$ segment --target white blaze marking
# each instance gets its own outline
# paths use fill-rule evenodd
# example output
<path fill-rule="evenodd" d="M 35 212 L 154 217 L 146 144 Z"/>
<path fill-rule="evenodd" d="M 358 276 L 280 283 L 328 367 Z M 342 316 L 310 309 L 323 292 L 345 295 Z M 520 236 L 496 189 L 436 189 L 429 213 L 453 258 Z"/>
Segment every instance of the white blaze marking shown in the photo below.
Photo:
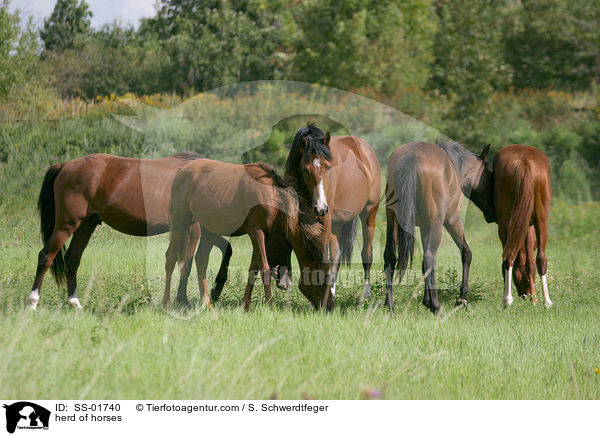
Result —
<path fill-rule="evenodd" d="M 39 289 L 35 289 L 33 290 L 32 290 L 27 300 L 27 302 L 28 308 L 35 311 L 40 298 L 39 293 Z"/>
<path fill-rule="evenodd" d="M 323 183 L 323 178 L 319 183 L 314 189 L 313 196 L 315 200 L 315 206 L 319 212 L 324 211 L 327 207 L 327 201 L 325 195 Z M 315 157 L 313 164 L 315 167 L 320 169 L 321 163 L 319 159 Z"/>
<path fill-rule="evenodd" d="M 513 266 L 509 266 L 508 271 L 505 270 L 504 285 L 505 283 L 504 296 L 503 300 L 505 308 L 507 306 L 511 306 L 513 302 L 513 298 L 511 292 L 511 284 L 512 272 Z"/>
<path fill-rule="evenodd" d="M 542 277 L 542 282 L 544 295 L 545 307 L 549 309 L 552 305 L 552 301 L 550 299 L 548 290 L 547 279 L 545 273 Z"/>

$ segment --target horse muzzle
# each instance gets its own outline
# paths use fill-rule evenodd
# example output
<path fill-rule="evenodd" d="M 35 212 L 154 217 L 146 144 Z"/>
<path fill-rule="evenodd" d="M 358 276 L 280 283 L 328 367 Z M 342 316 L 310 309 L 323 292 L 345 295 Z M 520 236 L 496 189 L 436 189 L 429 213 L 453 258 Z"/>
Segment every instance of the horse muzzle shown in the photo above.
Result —
<path fill-rule="evenodd" d="M 321 208 L 314 206 L 313 209 L 316 216 L 323 217 L 327 214 L 329 210 L 328 206 L 325 206 Z"/>

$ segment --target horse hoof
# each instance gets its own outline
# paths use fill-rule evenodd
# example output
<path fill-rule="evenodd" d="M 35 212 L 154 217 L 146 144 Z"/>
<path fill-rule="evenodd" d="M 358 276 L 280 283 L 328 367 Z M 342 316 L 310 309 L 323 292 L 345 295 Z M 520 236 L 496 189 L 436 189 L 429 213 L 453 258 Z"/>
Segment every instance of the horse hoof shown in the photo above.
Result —
<path fill-rule="evenodd" d="M 217 290 L 216 286 L 212 288 L 210 292 L 211 301 L 215 302 L 219 299 L 221 292 L 220 290 Z"/>
<path fill-rule="evenodd" d="M 83 308 L 80 303 L 79 299 L 76 297 L 72 297 L 67 300 L 69 305 L 75 309 L 78 310 L 82 310 Z"/>
<path fill-rule="evenodd" d="M 35 291 L 32 291 L 28 297 L 26 302 L 26 306 L 28 310 L 33 311 L 37 311 L 37 307 L 40 297 L 39 298 L 39 293 Z"/>
<path fill-rule="evenodd" d="M 456 306 L 462 306 L 466 308 L 468 306 L 468 302 L 467 299 L 459 298 L 458 300 L 457 298 Z"/>
<path fill-rule="evenodd" d="M 550 309 L 552 307 L 553 303 L 551 301 L 547 301 L 545 304 L 545 307 L 546 309 Z"/>

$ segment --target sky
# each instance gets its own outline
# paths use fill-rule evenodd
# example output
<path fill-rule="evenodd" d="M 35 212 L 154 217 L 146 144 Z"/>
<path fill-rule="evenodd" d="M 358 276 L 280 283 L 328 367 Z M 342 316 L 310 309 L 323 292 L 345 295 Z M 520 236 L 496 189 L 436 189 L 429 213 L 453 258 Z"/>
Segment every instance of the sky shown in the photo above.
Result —
<path fill-rule="evenodd" d="M 156 0 L 85 0 L 93 14 L 91 21 L 92 28 L 98 29 L 104 24 L 111 23 L 115 20 L 120 20 L 122 24 L 132 23 L 137 29 L 140 18 L 154 16 L 155 12 L 154 4 Z M 17 9 L 22 11 L 23 16 L 33 16 L 35 24 L 39 25 L 43 25 L 43 19 L 47 17 L 51 14 L 56 2 L 55 0 L 11 0 L 10 5 L 11 12 Z"/>

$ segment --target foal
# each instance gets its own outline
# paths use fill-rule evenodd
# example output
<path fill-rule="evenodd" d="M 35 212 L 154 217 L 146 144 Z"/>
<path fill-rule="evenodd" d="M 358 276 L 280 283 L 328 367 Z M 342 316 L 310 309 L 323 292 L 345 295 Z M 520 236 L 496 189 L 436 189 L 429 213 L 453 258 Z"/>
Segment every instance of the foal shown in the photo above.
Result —
<path fill-rule="evenodd" d="M 265 244 L 266 239 L 273 233 L 284 233 L 296 251 L 301 265 L 307 268 L 315 268 L 315 253 L 321 251 L 322 226 L 303 226 L 298 200 L 282 179 L 267 165 L 262 163 L 241 165 L 219 162 L 206 159 L 192 162 L 177 173 L 172 186 L 170 242 L 166 257 L 166 282 L 162 305 L 169 306 L 171 276 L 176 262 L 180 261 L 181 275 L 188 277 L 195 248 L 195 229 L 200 229 L 200 243 L 195 257 L 198 273 L 200 294 L 211 308 L 206 279 L 209 251 L 221 235 L 237 236 L 248 234 L 252 242 L 253 250 L 247 285 L 242 303 L 244 309 L 248 311 L 256 274 L 260 271 L 267 303 L 271 304 L 270 271 Z M 324 294 L 324 286 L 320 284 L 303 290 L 314 305 Z M 185 280 L 181 280 L 177 296 L 178 301 L 187 303 Z"/>

